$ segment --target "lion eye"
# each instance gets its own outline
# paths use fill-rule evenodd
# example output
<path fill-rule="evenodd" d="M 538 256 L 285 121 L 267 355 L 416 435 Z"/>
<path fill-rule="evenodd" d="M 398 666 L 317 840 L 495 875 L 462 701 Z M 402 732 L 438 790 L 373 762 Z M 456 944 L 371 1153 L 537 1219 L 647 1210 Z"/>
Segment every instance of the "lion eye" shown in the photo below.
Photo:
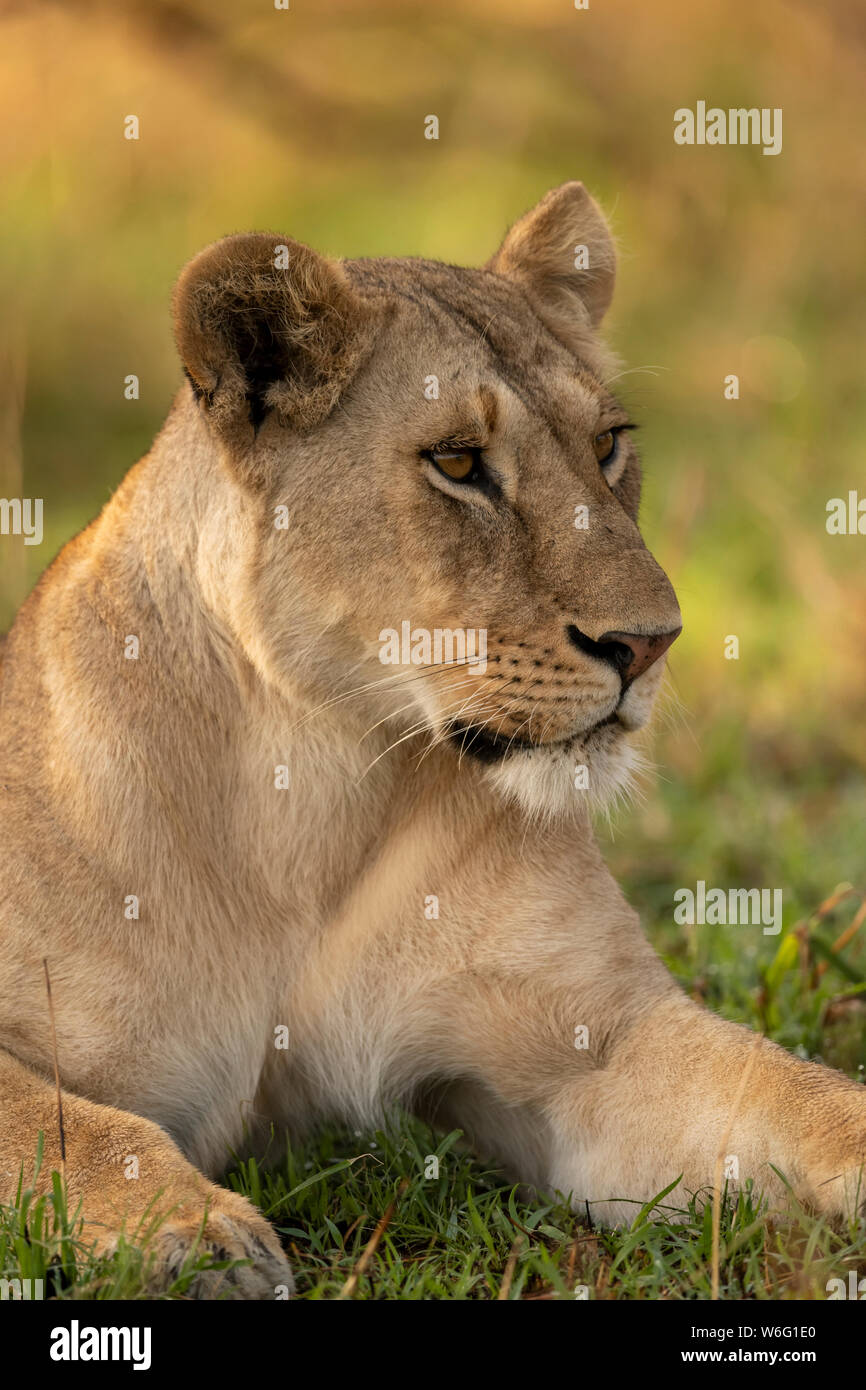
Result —
<path fill-rule="evenodd" d="M 471 481 L 478 465 L 478 450 L 437 447 L 430 452 L 430 457 L 441 473 L 452 481 L 464 482 Z"/>
<path fill-rule="evenodd" d="M 613 430 L 608 429 L 595 436 L 593 444 L 595 455 L 599 463 L 603 465 L 612 461 L 617 447 L 617 435 Z"/>

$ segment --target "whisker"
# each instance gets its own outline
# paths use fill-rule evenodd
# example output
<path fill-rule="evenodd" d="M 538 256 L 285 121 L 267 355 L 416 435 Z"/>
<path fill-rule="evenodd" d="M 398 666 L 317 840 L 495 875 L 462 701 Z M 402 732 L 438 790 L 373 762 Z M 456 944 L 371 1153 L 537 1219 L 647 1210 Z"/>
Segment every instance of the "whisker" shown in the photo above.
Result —
<path fill-rule="evenodd" d="M 417 701 L 413 700 L 393 711 L 372 725 L 359 739 L 359 743 L 364 741 L 367 737 L 377 729 L 406 710 L 417 706 Z M 453 685 L 445 687 L 445 692 L 474 684 L 472 680 L 456 682 Z"/>
<path fill-rule="evenodd" d="M 495 718 L 499 716 L 504 719 L 513 705 L 517 703 L 519 698 L 511 701 L 510 701 L 507 708 L 503 708 L 500 704 L 500 709 L 494 712 L 478 726 L 476 726 L 473 736 L 468 745 L 466 743 L 466 735 L 470 730 L 465 731 L 461 745 L 458 760 L 458 767 L 462 762 L 463 756 L 467 747 L 471 748 L 472 744 L 483 732 L 486 726 Z M 510 684 L 515 683 L 515 678 L 511 678 Z"/>
<path fill-rule="evenodd" d="M 471 706 L 473 700 L 478 699 L 482 696 L 486 697 L 490 693 L 482 689 L 463 700 L 459 708 L 448 724 L 444 724 L 434 731 L 434 736 L 428 746 L 420 756 L 414 770 L 417 771 L 423 761 L 434 748 L 444 742 L 449 735 L 449 724 L 451 724 L 462 715 L 466 708 Z"/>
<path fill-rule="evenodd" d="M 672 370 L 659 364 L 649 364 L 644 366 L 631 367 L 615 374 L 605 379 L 604 384 L 609 385 L 631 374 L 647 374 L 655 376 L 662 372 Z"/>
<path fill-rule="evenodd" d="M 408 684 L 415 680 L 427 678 L 437 675 L 442 671 L 458 667 L 469 666 L 477 662 L 479 658 L 468 658 L 461 661 L 434 663 L 413 674 L 406 674 L 406 668 L 377 680 L 368 682 L 351 690 L 332 697 L 305 713 L 288 731 L 293 732 L 316 715 L 331 707 L 344 701 L 389 683 L 393 684 L 401 681 Z"/>
<path fill-rule="evenodd" d="M 415 737 L 426 730 L 429 731 L 429 723 L 425 718 L 400 737 L 387 746 L 367 767 L 356 785 L 358 785 L 372 768 L 379 761 L 388 753 L 411 737 Z M 483 690 L 476 692 L 478 698 L 485 696 L 489 693 Z M 463 700 L 462 704 L 466 705 L 466 700 Z M 445 710 L 450 707 L 446 705 Z M 459 703 L 454 700 L 454 704 Z"/>

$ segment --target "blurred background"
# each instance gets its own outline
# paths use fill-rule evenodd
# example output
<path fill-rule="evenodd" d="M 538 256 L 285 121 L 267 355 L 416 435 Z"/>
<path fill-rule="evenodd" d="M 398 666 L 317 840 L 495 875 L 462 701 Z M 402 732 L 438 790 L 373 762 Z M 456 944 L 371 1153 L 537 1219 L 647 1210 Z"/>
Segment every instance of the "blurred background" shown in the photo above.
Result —
<path fill-rule="evenodd" d="M 860 988 L 866 989 L 866 954 L 854 929 L 837 952 L 839 932 L 859 925 L 857 893 L 809 916 L 840 885 L 865 888 L 866 793 L 866 536 L 828 536 L 825 503 L 856 488 L 866 498 L 864 85 L 866 10 L 854 0 L 652 0 L 593 0 L 584 12 L 567 0 L 294 0 L 281 12 L 269 0 L 13 3 L 0 17 L 0 152 L 3 436 L 0 495 L 45 498 L 45 542 L 38 548 L 0 537 L 0 631 L 59 547 L 95 514 L 159 428 L 180 379 L 167 305 L 180 266 L 201 246 L 229 231 L 273 228 L 340 256 L 411 254 L 478 264 L 492 254 L 508 224 L 557 182 L 581 177 L 610 213 L 623 257 L 609 333 L 629 369 L 616 386 L 640 422 L 646 478 L 642 528 L 679 592 L 686 628 L 671 657 L 672 693 L 652 746 L 659 773 L 640 800 L 599 827 L 606 853 L 658 945 L 695 994 L 853 1072 L 864 1062 Z M 711 886 L 782 887 L 787 938 L 764 937 L 757 928 L 675 928 L 672 892 L 702 878 Z M 783 108 L 783 153 L 767 158 L 758 147 L 678 147 L 673 140 L 673 111 L 702 101 L 723 107 Z M 124 377 L 140 377 L 140 400 L 124 399 Z M 724 399 L 724 378 L 739 375 L 740 400 Z M 439 141 L 423 138 L 426 115 L 439 116 Z M 140 139 L 124 139 L 124 118 L 139 117 Z M 727 636 L 739 637 L 739 660 L 724 659 Z"/>

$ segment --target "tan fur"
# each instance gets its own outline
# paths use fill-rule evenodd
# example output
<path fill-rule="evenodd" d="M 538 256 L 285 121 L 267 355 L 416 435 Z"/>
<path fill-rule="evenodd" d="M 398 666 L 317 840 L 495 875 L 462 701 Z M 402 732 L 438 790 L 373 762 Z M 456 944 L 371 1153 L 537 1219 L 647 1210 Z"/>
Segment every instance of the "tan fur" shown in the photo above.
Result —
<path fill-rule="evenodd" d="M 276 1129 L 298 1134 L 328 1119 L 366 1125 L 396 1100 L 463 1127 L 523 1180 L 569 1192 L 605 1219 L 619 1220 L 681 1173 L 681 1190 L 706 1189 L 753 1036 L 686 999 L 656 957 L 599 855 L 573 768 L 588 766 L 591 796 L 606 800 L 626 779 L 665 664 L 658 660 L 621 695 L 618 673 L 569 639 L 569 624 L 596 642 L 607 632 L 663 633 L 680 625 L 674 593 L 636 529 L 640 470 L 629 435 L 609 483 L 593 455 L 593 435 L 626 416 L 603 382 L 612 361 L 593 333 L 613 290 L 613 249 L 600 213 L 579 184 L 550 193 L 481 272 L 417 261 L 326 262 L 283 236 L 233 237 L 202 253 L 182 276 L 175 299 L 178 340 L 189 378 L 155 444 L 90 528 L 66 547 L 23 608 L 4 648 L 0 719 L 0 1198 L 10 1200 L 44 1130 L 48 1166 L 58 1159 L 43 956 L 51 967 L 73 1195 L 103 1245 L 138 1223 L 149 1204 L 175 1208 L 164 1226 L 155 1281 L 175 1269 L 208 1205 L 207 1246 L 255 1261 L 233 1284 L 236 1295 L 269 1297 L 290 1278 L 273 1232 L 248 1203 L 213 1184 L 230 1155 Z M 771 1162 L 786 1172 L 804 1198 L 835 1214 L 850 1209 L 866 1143 L 863 1088 L 765 1042 L 728 1143 L 745 1177 L 781 1196 Z M 488 667 L 383 667 L 379 633 L 408 620 L 418 628 L 486 628 Z M 423 451 L 454 437 L 482 448 L 500 492 L 469 496 L 441 479 Z M 472 755 L 482 733 L 500 738 L 494 762 Z M 589 246 L 591 272 L 571 272 L 575 244 Z M 572 525 L 576 505 L 589 506 L 589 530 Z M 138 920 L 123 915 L 129 894 L 141 899 Z M 127 636 L 140 639 L 138 660 L 124 658 Z M 128 1155 L 139 1157 L 138 1180 L 123 1176 Z M 273 525 L 277 507 L 288 507 L 289 530 Z M 273 1045 L 279 1026 L 289 1027 L 289 1049 Z M 573 1045 L 579 1025 L 589 1028 L 589 1048 Z M 288 767 L 289 789 L 274 786 L 278 767 Z"/>

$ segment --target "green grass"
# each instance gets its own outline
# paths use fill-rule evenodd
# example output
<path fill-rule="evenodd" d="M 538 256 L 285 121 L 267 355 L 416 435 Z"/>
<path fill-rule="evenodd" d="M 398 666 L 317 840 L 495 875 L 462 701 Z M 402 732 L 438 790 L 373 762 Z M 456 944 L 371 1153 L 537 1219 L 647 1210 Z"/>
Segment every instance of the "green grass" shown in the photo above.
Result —
<path fill-rule="evenodd" d="M 458 1131 L 443 1135 L 399 1112 L 373 1134 L 327 1132 L 289 1151 L 272 1164 L 239 1157 L 225 1181 L 249 1197 L 273 1222 L 292 1261 L 300 1299 L 338 1298 L 380 1221 L 394 1204 L 390 1220 L 351 1297 L 377 1300 L 554 1299 L 708 1299 L 711 1291 L 711 1203 L 706 1192 L 693 1195 L 686 1208 L 673 1207 L 664 1191 L 645 1206 L 636 1201 L 631 1225 L 614 1231 L 594 1229 L 583 1211 L 571 1211 L 562 1194 L 527 1194 L 472 1157 Z M 718 960 L 688 959 L 688 948 L 667 957 L 685 986 L 731 1017 L 745 1018 L 804 1056 L 822 1057 L 856 1077 L 863 1067 L 862 994 L 866 991 L 859 931 L 835 951 L 841 932 L 855 923 L 860 896 L 849 893 L 765 943 L 756 959 L 748 952 L 720 951 Z M 863 1222 L 836 1231 L 792 1201 L 788 1211 L 772 1211 L 749 1189 L 724 1199 L 721 1225 L 720 1296 L 724 1299 L 826 1298 L 827 1279 L 846 1275 L 863 1258 Z M 66 1299 L 145 1298 L 149 1232 L 122 1244 L 112 1257 L 93 1257 L 82 1236 L 79 1212 L 67 1213 L 58 1174 L 50 1196 L 21 1189 L 16 1205 L 0 1210 L 0 1278 L 43 1279 L 47 1297 Z M 184 1299 L 194 1273 L 210 1261 L 196 1254 L 164 1297 Z"/>
<path fill-rule="evenodd" d="M 377 1300 L 604 1299 L 706 1299 L 710 1296 L 711 1204 L 695 1198 L 683 1210 L 660 1199 L 636 1208 L 629 1228 L 597 1230 L 559 1198 L 527 1200 L 495 1171 L 481 1166 L 463 1149 L 458 1132 L 443 1136 L 404 1116 L 395 1116 L 389 1126 L 370 1135 L 326 1135 L 289 1153 L 274 1169 L 260 1169 L 253 1160 L 239 1164 L 228 1176 L 231 1186 L 255 1199 L 272 1219 L 292 1258 L 300 1299 L 337 1299 L 382 1216 L 394 1202 L 393 1215 L 352 1297 Z M 827 1280 L 856 1267 L 861 1231 L 836 1232 L 795 1206 L 784 1224 L 773 1218 L 750 1191 L 725 1200 L 721 1226 L 720 1294 L 723 1299 L 823 1298 Z M 4 1278 L 43 1279 L 46 1297 L 59 1299 L 142 1299 L 148 1248 L 124 1243 L 111 1258 L 89 1255 L 77 1220 L 66 1212 L 58 1176 L 53 1195 L 36 1199 L 30 1191 L 0 1217 L 0 1270 Z M 185 1298 L 193 1273 L 210 1262 L 198 1256 L 163 1297 Z M 438 1177 L 428 1176 L 434 1154 L 439 1160 Z"/>

